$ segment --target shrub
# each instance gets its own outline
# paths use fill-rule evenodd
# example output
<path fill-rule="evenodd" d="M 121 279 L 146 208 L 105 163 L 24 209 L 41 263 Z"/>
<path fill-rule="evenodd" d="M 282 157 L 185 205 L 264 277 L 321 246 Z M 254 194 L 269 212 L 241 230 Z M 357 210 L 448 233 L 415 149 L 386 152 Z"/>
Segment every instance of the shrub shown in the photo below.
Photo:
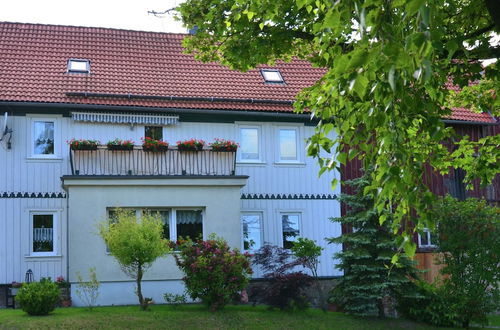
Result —
<path fill-rule="evenodd" d="M 308 307 L 308 302 L 304 294 L 304 289 L 312 284 L 312 277 L 300 271 L 292 271 L 295 267 L 303 264 L 303 260 L 295 258 L 290 252 L 279 247 L 266 244 L 255 253 L 253 263 L 259 266 L 265 272 L 264 277 L 269 280 L 261 286 L 253 289 L 251 293 L 251 297 L 255 304 L 257 300 L 267 304 L 271 307 L 276 307 L 282 310 L 287 309 L 304 309 Z"/>
<path fill-rule="evenodd" d="M 59 296 L 60 292 L 56 283 L 51 282 L 50 278 L 42 278 L 39 282 L 25 283 L 19 290 L 16 299 L 19 303 L 23 311 L 27 312 L 30 315 L 46 315 L 53 311 L 59 301 Z"/>
<path fill-rule="evenodd" d="M 443 288 L 447 296 L 455 302 L 447 305 L 457 317 L 456 322 L 464 327 L 468 327 L 471 321 L 487 323 L 486 315 L 499 307 L 500 301 L 500 269 L 499 265 L 500 255 L 500 208 L 488 206 L 485 201 L 471 198 L 464 201 L 458 201 L 449 196 L 442 199 L 434 209 L 434 218 L 438 225 L 438 247 L 443 256 L 442 262 L 444 266 L 441 270 L 444 279 Z"/>
<path fill-rule="evenodd" d="M 99 293 L 100 282 L 97 279 L 95 268 L 90 268 L 89 271 L 90 279 L 87 281 L 85 281 L 79 272 L 77 273 L 78 285 L 76 288 L 76 294 L 79 298 L 86 305 L 88 309 L 92 310 L 96 303 Z"/>
<path fill-rule="evenodd" d="M 448 296 L 443 288 L 434 284 L 430 284 L 424 281 L 416 281 L 413 292 L 409 293 L 402 297 L 398 297 L 398 311 L 406 318 L 435 325 L 436 326 L 451 327 L 456 325 L 457 314 L 449 307 L 455 303 L 453 297 Z"/>
<path fill-rule="evenodd" d="M 172 305 L 176 308 L 180 305 L 182 304 L 186 304 L 187 302 L 186 296 L 185 294 L 181 294 L 165 293 L 164 295 L 164 299 L 167 304 L 171 304 Z"/>
<path fill-rule="evenodd" d="M 175 255 L 176 262 L 185 275 L 183 279 L 185 283 L 187 292 L 192 299 L 201 299 L 203 303 L 209 306 L 211 311 L 222 309 L 225 305 L 239 297 L 240 292 L 247 286 L 252 271 L 250 265 L 250 254 L 241 254 L 238 249 L 231 250 L 226 242 L 222 239 L 211 235 L 210 239 L 206 241 L 200 240 L 196 241 L 188 240 L 180 241 L 178 247 L 180 253 Z"/>

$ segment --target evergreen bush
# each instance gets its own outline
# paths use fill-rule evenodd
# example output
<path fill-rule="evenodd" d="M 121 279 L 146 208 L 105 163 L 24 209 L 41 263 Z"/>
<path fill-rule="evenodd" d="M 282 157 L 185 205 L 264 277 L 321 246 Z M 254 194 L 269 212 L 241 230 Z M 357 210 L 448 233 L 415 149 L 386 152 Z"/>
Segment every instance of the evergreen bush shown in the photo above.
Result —
<path fill-rule="evenodd" d="M 345 183 L 355 189 L 355 195 L 341 194 L 339 200 L 347 206 L 348 210 L 346 216 L 330 219 L 346 228 L 350 228 L 351 232 L 343 234 L 342 236 L 328 239 L 329 243 L 342 244 L 344 250 L 334 255 L 339 261 L 337 268 L 343 270 L 344 275 L 331 293 L 330 302 L 337 304 L 340 309 L 352 314 L 364 316 L 386 316 L 383 301 L 395 297 L 396 293 L 404 291 L 411 286 L 410 278 L 416 276 L 417 272 L 413 266 L 413 262 L 404 255 L 400 255 L 398 266 L 391 263 L 393 256 L 397 253 L 396 236 L 391 230 L 391 222 L 390 215 L 381 226 L 379 219 L 380 215 L 374 207 L 374 201 L 373 196 L 363 194 L 364 188 L 370 184 L 370 173 L 368 172 L 359 178 Z"/>
<path fill-rule="evenodd" d="M 40 282 L 24 283 L 16 295 L 16 299 L 19 303 L 23 311 L 24 311 L 30 315 L 46 315 L 53 311 L 59 301 L 60 290 L 57 284 L 52 282 L 49 278 L 42 278 Z"/>

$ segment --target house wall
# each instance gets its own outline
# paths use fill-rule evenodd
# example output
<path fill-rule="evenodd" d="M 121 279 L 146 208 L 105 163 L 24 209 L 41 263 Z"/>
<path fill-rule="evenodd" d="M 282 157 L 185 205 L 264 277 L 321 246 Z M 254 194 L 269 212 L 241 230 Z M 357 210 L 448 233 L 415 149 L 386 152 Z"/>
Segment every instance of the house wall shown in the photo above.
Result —
<path fill-rule="evenodd" d="M 133 139 L 138 145 L 144 133 L 144 126 L 78 123 L 63 114 L 35 114 L 41 110 L 25 111 L 29 114 L 19 113 L 11 107 L 8 127 L 13 129 L 12 147 L 9 151 L 0 146 L 0 248 L 0 284 L 15 281 L 23 281 L 25 272 L 30 268 L 34 273 L 35 280 L 48 276 L 55 278 L 60 275 L 67 277 L 66 231 L 67 215 L 67 195 L 61 186 L 61 176 L 70 174 L 69 151 L 66 141 L 75 138 L 99 139 L 103 143 L 116 138 Z M 287 123 L 255 121 L 251 122 L 203 122 L 183 121 L 182 115 L 178 125 L 164 127 L 164 139 L 173 144 L 180 139 L 197 138 L 210 142 L 217 137 L 239 141 L 239 125 L 252 125 L 261 127 L 261 139 L 262 157 L 259 163 L 237 163 L 236 175 L 249 175 L 247 185 L 242 188 L 239 206 L 242 210 L 263 212 L 265 242 L 280 244 L 280 220 L 277 214 L 283 211 L 300 210 L 302 218 L 301 231 L 326 248 L 321 261 L 321 276 L 332 276 L 337 274 L 331 252 L 336 248 L 325 243 L 324 238 L 340 231 L 338 225 L 330 223 L 326 219 L 339 213 L 339 204 L 334 198 L 340 190 L 331 191 L 330 182 L 336 172 L 327 173 L 318 179 L 318 167 L 313 159 L 306 158 L 305 139 L 313 133 L 314 128 L 300 123 Z M 39 209 L 60 211 L 59 232 L 60 254 L 56 257 L 41 257 L 33 258 L 28 256 L 30 243 L 29 211 Z M 57 119 L 57 132 L 56 159 L 32 159 L 29 154 L 32 117 L 52 117 Z M 295 164 L 278 163 L 277 130 L 281 125 L 297 127 L 299 135 L 299 162 Z M 70 212 L 69 223 L 73 219 Z"/>

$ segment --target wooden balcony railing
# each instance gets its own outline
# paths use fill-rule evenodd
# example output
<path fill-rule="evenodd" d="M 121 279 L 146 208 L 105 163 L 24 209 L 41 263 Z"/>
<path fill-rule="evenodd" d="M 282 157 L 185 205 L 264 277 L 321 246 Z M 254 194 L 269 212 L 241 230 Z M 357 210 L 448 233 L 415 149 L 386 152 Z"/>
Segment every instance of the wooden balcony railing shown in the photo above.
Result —
<path fill-rule="evenodd" d="M 180 151 L 176 149 L 169 149 L 168 151 L 154 152 L 142 150 L 142 146 L 134 146 L 133 150 L 124 151 L 108 150 L 106 146 L 98 146 L 97 150 L 74 150 L 70 149 L 70 162 L 72 175 L 87 175 L 98 176 L 121 175 L 154 176 L 185 175 L 208 176 L 212 175 L 223 176 L 228 176 L 235 175 L 236 159 L 236 151 L 225 152 L 206 149 L 198 151 Z"/>

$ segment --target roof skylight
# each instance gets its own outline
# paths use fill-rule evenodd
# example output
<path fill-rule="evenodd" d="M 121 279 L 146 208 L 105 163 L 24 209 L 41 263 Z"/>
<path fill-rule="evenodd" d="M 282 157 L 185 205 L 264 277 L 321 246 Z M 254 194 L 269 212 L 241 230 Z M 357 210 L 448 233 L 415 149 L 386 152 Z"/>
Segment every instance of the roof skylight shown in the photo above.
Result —
<path fill-rule="evenodd" d="M 279 70 L 273 69 L 261 69 L 261 73 L 266 83 L 284 83 L 284 80 Z"/>
<path fill-rule="evenodd" d="M 85 59 L 69 59 L 68 62 L 68 72 L 71 73 L 90 73 L 90 61 Z"/>

